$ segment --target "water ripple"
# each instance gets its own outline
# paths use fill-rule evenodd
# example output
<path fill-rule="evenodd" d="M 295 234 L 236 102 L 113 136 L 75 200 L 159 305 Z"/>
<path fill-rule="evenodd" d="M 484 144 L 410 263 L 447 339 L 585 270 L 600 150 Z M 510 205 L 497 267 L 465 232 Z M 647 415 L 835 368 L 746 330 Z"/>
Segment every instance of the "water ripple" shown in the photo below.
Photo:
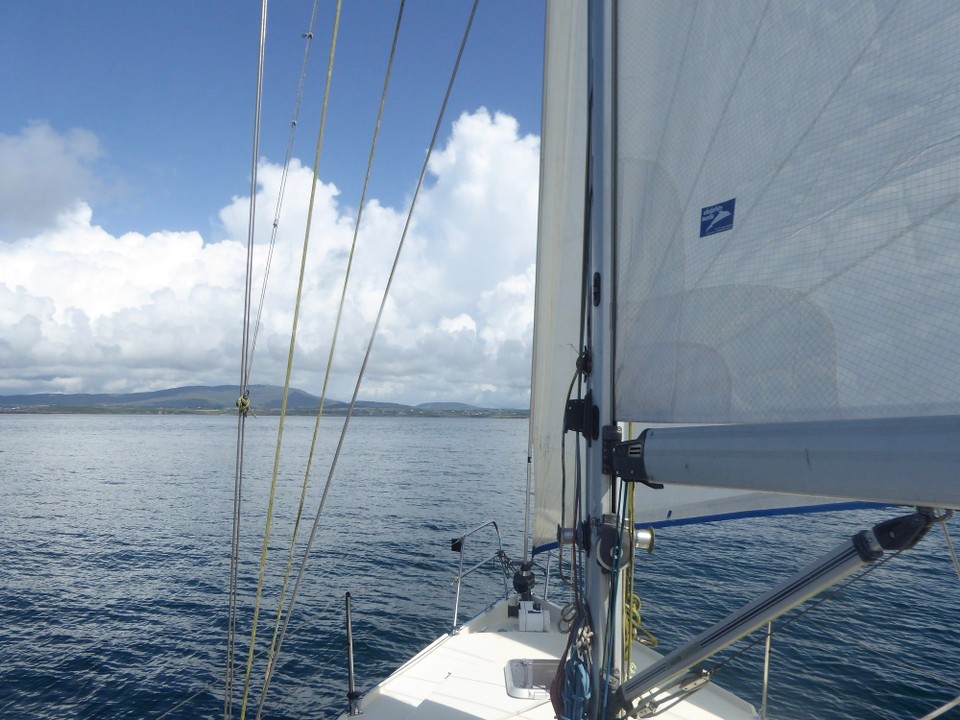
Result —
<path fill-rule="evenodd" d="M 194 416 L 0 416 L 0 568 L 0 718 L 148 718 L 157 716 L 195 694 L 172 718 L 214 718 L 222 715 L 221 678 L 225 667 L 226 595 L 232 508 L 234 418 Z M 449 540 L 486 519 L 497 519 L 509 554 L 520 553 L 526 466 L 526 421 L 357 418 L 351 453 L 343 459 L 266 706 L 269 718 L 334 716 L 345 704 L 346 672 L 342 595 L 352 592 L 359 683 L 373 684 L 451 624 L 457 556 L 449 551 Z M 932 533 L 916 551 L 883 567 L 776 635 L 770 716 L 796 719 L 906 717 L 920 715 L 957 694 L 925 670 L 951 680 L 960 666 L 960 595 L 940 535 Z M 660 531 L 655 554 L 637 563 L 646 624 L 668 650 L 840 541 L 891 513 L 884 511 L 686 527 Z M 241 685 L 256 589 L 265 508 L 276 432 L 275 418 L 250 422 L 243 506 L 238 659 Z M 288 422 L 284 474 L 280 482 L 253 678 L 259 689 L 276 607 L 313 421 L 295 417 Z M 757 646 L 720 674 L 717 681 L 758 705 L 762 657 Z M 493 570 L 472 576 L 465 585 L 461 619 L 480 610 L 504 588 Z M 302 548 L 327 473 L 315 469 L 299 544 Z M 330 456 L 338 427 L 323 426 L 317 468 Z M 480 538 L 472 547 L 478 559 L 493 547 Z"/>

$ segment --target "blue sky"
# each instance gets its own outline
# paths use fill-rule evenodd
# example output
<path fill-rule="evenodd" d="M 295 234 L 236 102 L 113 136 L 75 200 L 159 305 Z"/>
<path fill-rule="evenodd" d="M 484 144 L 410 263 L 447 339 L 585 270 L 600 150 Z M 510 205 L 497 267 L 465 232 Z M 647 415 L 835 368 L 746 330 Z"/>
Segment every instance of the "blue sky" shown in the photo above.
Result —
<path fill-rule="evenodd" d="M 8 0 L 0 6 L 0 64 L 5 70 L 0 132 L 13 136 L 30 122 L 45 122 L 60 133 L 78 127 L 94 132 L 100 141 L 95 220 L 112 232 L 205 229 L 223 202 L 248 190 L 260 8 L 259 2 L 189 2 L 182 0 L 111 0 L 83 3 L 42 0 Z M 374 196 L 395 204 L 411 190 L 471 4 L 457 0 L 410 0 L 404 9 L 404 24 L 381 143 L 379 169 L 372 188 Z M 348 203 L 357 200 L 399 2 L 352 0 L 343 9 L 322 174 L 338 183 Z M 481 107 L 504 111 L 519 119 L 522 132 L 539 132 L 543 2 L 482 1 L 447 118 Z M 283 0 L 270 7 L 261 156 L 282 162 L 305 42 L 300 37 L 309 25 L 312 3 Z M 321 3 L 295 154 L 309 162 L 314 153 L 335 3 L 325 0 Z"/>
<path fill-rule="evenodd" d="M 8 331 L 0 349 L 0 392 L 132 391 L 199 382 L 231 382 L 238 334 L 211 330 L 240 318 L 234 261 L 246 234 L 241 224 L 249 188 L 260 4 L 250 2 L 8 0 L 0 5 L 0 67 L 4 68 L 0 117 L 0 322 Z M 462 400 L 484 404 L 526 404 L 529 369 L 529 339 L 542 69 L 544 2 L 482 1 L 438 143 L 438 169 L 430 175 L 410 253 L 411 279 L 393 297 L 366 396 L 398 400 Z M 408 0 L 369 198 L 384 212 L 370 218 L 368 247 L 375 267 L 392 254 L 400 222 L 416 182 L 471 4 L 458 0 Z M 316 259 L 343 259 L 359 198 L 399 2 L 348 0 L 344 5 L 320 175 L 326 204 L 314 244 L 327 232 L 333 244 Z M 270 8 L 261 150 L 261 218 L 271 216 L 303 55 L 312 3 L 274 0 Z M 309 189 L 335 3 L 325 0 L 320 7 L 294 156 L 299 159 L 287 187 L 294 217 Z M 363 345 L 378 293 L 374 276 L 360 274 L 337 394 L 352 388 L 350 361 Z M 295 382 L 316 391 L 327 340 L 320 329 L 304 336 L 305 356 Z M 282 221 L 280 267 L 283 288 L 292 286 L 303 230 Z M 289 297 L 277 289 L 279 306 L 265 331 L 267 348 L 279 347 L 289 318 Z M 339 283 L 332 268 L 324 264 L 316 314 L 326 318 Z M 281 383 L 279 354 L 268 349 L 258 382 Z M 418 372 L 416 358 L 425 352 L 438 359 L 436 369 Z M 168 345 L 155 353 L 159 337 Z"/>

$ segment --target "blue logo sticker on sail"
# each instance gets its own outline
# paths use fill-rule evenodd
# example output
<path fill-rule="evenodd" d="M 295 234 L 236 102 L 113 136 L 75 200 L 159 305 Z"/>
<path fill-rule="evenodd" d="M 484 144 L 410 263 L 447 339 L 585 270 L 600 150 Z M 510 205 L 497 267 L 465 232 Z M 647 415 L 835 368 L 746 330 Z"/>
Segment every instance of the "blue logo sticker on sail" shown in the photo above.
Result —
<path fill-rule="evenodd" d="M 701 210 L 700 237 L 702 238 L 717 233 L 732 229 L 734 221 L 735 203 L 735 198 L 718 204 L 706 207 Z"/>

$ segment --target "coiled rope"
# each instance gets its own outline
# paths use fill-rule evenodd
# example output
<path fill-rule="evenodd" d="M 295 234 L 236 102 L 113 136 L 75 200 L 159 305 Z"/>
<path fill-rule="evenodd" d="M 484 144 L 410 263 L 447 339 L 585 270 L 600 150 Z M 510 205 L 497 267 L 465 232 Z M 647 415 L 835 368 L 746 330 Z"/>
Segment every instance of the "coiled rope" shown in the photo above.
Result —
<path fill-rule="evenodd" d="M 584 624 L 580 624 L 576 631 L 577 640 L 572 655 L 566 662 L 563 669 L 564 682 L 561 694 L 563 702 L 564 714 L 560 715 L 561 720 L 581 720 L 585 715 L 592 695 L 589 671 L 590 663 L 590 650 L 592 639 L 592 630 Z"/>
<path fill-rule="evenodd" d="M 593 631 L 589 624 L 590 614 L 584 594 L 583 557 L 579 541 L 576 537 L 571 545 L 570 563 L 571 571 L 570 585 L 574 595 L 574 601 L 561 612 L 561 622 L 569 626 L 568 644 L 562 655 L 550 688 L 550 696 L 555 715 L 563 720 L 582 720 L 592 694 L 590 671 L 592 660 L 590 641 Z M 582 504 L 582 469 L 581 442 L 574 442 L 574 463 L 575 475 L 573 504 L 574 514 L 573 523 L 579 527 L 584 511 Z M 566 429 L 561 437 L 562 468 L 566 466 L 564 439 L 566 434 Z M 581 375 L 579 366 L 568 391 L 568 400 L 574 384 Z M 562 553 L 560 563 L 560 573 L 562 577 Z"/>
<path fill-rule="evenodd" d="M 631 541 L 629 549 L 629 559 L 625 571 L 625 593 L 623 607 L 623 630 L 624 634 L 622 666 L 625 680 L 633 673 L 632 658 L 632 646 L 635 641 L 652 648 L 658 647 L 658 639 L 642 626 L 642 600 L 636 592 L 635 563 L 635 543 Z M 635 483 L 627 483 L 626 508 L 627 526 L 632 534 L 635 527 Z M 633 436 L 632 424 L 628 424 L 628 438 Z M 652 552 L 652 544 L 647 552 Z"/>

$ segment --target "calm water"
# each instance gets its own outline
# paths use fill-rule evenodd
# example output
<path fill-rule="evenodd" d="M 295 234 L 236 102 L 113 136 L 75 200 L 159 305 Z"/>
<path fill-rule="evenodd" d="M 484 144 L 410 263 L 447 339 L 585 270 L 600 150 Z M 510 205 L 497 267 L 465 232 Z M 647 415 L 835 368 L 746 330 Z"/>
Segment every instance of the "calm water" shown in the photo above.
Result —
<path fill-rule="evenodd" d="M 221 717 L 233 479 L 235 418 L 193 416 L 0 416 L 0 718 L 157 718 L 188 699 L 167 718 Z M 272 718 L 329 717 L 343 708 L 346 682 L 342 597 L 348 589 L 353 597 L 358 684 L 371 685 L 451 625 L 456 569 L 448 540 L 487 518 L 498 520 L 508 554 L 520 556 L 527 425 L 520 420 L 357 418 L 318 532 L 317 544 L 265 709 Z M 960 588 L 939 529 L 911 553 L 883 566 L 776 636 L 769 716 L 785 718 L 896 718 L 921 716 L 960 693 Z M 813 557 L 895 511 L 884 510 L 845 515 L 804 516 L 660 531 L 656 552 L 639 563 L 645 622 L 667 650 Z M 239 651 L 245 664 L 277 420 L 263 417 L 248 422 Z M 258 652 L 269 642 L 313 421 L 296 417 L 287 423 Z M 759 705 L 761 652 L 757 647 L 718 674 L 718 682 Z M 323 426 L 307 511 L 311 523 L 340 424 L 334 419 Z M 462 619 L 481 609 L 503 586 L 493 569 L 466 585 Z M 263 678 L 261 661 L 252 674 L 255 689 Z"/>

